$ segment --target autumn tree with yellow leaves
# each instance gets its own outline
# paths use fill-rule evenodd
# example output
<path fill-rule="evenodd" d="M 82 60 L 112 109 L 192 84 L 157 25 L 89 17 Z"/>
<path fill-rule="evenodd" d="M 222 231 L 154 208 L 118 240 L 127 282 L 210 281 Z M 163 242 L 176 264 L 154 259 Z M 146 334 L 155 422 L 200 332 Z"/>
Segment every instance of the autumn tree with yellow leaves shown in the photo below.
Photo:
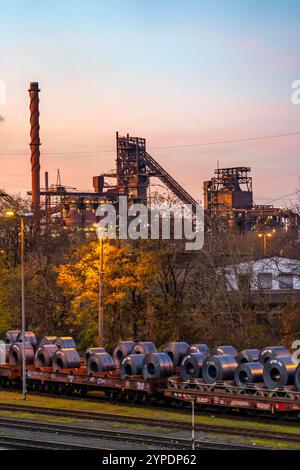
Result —
<path fill-rule="evenodd" d="M 148 289 L 154 277 L 151 267 L 150 253 L 141 254 L 132 251 L 130 246 L 121 246 L 116 242 L 104 241 L 104 261 L 105 281 L 104 285 L 105 307 L 105 341 L 107 346 L 120 339 L 132 337 L 138 334 L 136 325 L 138 321 L 139 314 L 145 307 Z M 99 252 L 100 248 L 98 242 L 94 242 L 78 246 L 71 257 L 71 261 L 58 267 L 58 274 L 57 283 L 68 302 L 69 307 L 66 314 L 71 333 L 75 335 L 81 344 L 89 345 L 96 344 L 97 334 L 97 324 L 99 293 Z"/>

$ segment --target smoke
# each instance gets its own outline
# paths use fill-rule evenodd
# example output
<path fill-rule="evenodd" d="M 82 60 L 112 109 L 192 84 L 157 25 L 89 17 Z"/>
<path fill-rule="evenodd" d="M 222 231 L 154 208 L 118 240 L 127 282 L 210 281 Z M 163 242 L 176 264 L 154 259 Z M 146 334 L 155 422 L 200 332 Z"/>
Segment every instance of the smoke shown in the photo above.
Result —
<path fill-rule="evenodd" d="M 0 116 L 0 122 L 6 121 L 5 120 L 5 119 L 1 114 Z"/>

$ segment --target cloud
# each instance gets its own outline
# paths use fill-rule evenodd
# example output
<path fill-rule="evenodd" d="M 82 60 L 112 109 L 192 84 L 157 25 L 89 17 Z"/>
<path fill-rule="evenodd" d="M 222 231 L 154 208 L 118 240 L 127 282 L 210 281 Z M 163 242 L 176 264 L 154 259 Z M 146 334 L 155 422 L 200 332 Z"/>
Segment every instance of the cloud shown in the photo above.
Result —
<path fill-rule="evenodd" d="M 6 121 L 5 120 L 5 119 L 1 114 L 0 116 L 0 122 Z"/>

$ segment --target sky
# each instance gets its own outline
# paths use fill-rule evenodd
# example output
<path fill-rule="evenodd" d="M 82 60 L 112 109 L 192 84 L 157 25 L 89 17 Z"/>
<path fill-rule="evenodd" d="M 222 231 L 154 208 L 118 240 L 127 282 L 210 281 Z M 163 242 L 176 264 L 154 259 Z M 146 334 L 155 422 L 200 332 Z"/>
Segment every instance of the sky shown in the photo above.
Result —
<path fill-rule="evenodd" d="M 28 87 L 31 80 L 40 83 L 41 171 L 49 170 L 50 182 L 55 184 L 56 170 L 60 169 L 63 184 L 83 190 L 92 189 L 92 176 L 112 169 L 115 164 L 115 131 L 147 138 L 147 149 L 197 200 L 203 200 L 202 182 L 211 177 L 216 166 L 251 166 L 254 183 L 254 201 L 259 204 L 273 202 L 277 207 L 291 204 L 299 187 L 300 165 L 300 135 L 269 139 L 218 144 L 214 142 L 300 132 L 300 105 L 291 103 L 292 82 L 300 79 L 300 2 L 296 0 L 218 0 L 51 0 L 0 0 L 0 180 L 0 187 L 11 193 L 23 193 L 30 188 L 30 176 Z M 3 84 L 6 90 L 6 100 L 1 99 Z"/>

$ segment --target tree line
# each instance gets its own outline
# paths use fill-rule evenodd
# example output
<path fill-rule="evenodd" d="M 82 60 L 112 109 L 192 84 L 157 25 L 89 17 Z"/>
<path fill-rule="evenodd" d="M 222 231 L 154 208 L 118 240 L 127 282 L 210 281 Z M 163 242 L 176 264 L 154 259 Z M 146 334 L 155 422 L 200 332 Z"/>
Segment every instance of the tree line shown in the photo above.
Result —
<path fill-rule="evenodd" d="M 232 343 L 237 347 L 260 347 L 267 344 L 282 343 L 288 345 L 300 329 L 300 303 L 294 300 L 276 306 L 268 304 L 262 291 L 259 301 L 254 304 L 244 296 L 243 289 L 239 287 L 234 293 L 228 289 L 226 281 L 226 266 L 243 262 L 250 262 L 263 256 L 262 243 L 254 234 L 242 236 L 221 229 L 213 233 L 206 233 L 204 248 L 198 252 L 184 252 L 184 242 L 177 240 L 104 240 L 105 304 L 105 345 L 110 350 L 119 339 L 151 340 L 160 348 L 170 341 L 205 342 L 211 345 Z M 72 334 L 76 339 L 81 350 L 97 344 L 97 331 L 99 280 L 99 245 L 95 236 L 87 240 L 80 231 L 70 233 L 65 230 L 58 219 L 53 218 L 48 223 L 47 229 L 38 234 L 34 233 L 28 220 L 26 226 L 26 305 L 27 329 L 32 330 L 40 337 L 46 334 Z M 17 220 L 0 219 L 0 332 L 1 336 L 7 329 L 20 327 L 21 307 L 19 225 Z M 279 233 L 268 244 L 269 255 L 290 257 L 300 259 L 299 246 L 293 234 Z M 21 199 L 20 204 L 27 204 Z"/>

